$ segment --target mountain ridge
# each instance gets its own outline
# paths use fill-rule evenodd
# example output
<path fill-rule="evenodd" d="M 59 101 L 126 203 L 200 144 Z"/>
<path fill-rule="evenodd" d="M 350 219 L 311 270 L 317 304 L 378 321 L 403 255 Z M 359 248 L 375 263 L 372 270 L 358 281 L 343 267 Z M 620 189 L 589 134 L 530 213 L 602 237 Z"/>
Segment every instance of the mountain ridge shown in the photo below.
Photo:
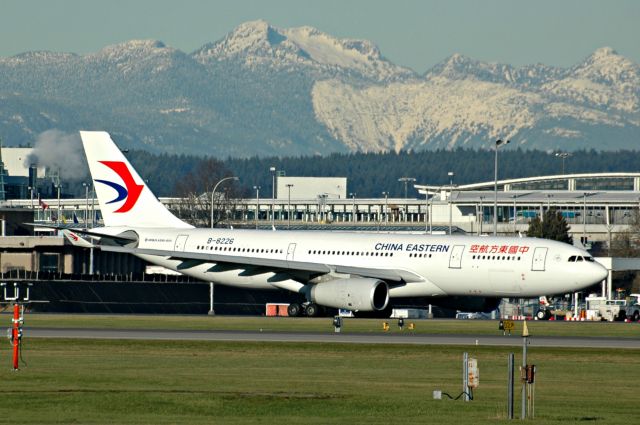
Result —
<path fill-rule="evenodd" d="M 243 23 L 220 39 L 187 54 L 158 40 L 132 40 L 108 46 L 89 54 L 46 52 L 27 52 L 0 60 L 0 128 L 6 144 L 28 144 L 39 133 L 52 128 L 70 132 L 85 128 L 109 130 L 126 147 L 140 147 L 151 151 L 213 154 L 217 156 L 322 155 L 330 152 L 447 149 L 458 147 L 489 148 L 495 138 L 510 138 L 520 147 L 546 149 L 614 149 L 635 148 L 640 134 L 640 67 L 608 46 L 598 49 L 572 67 L 562 68 L 539 64 L 516 67 L 506 64 L 483 62 L 455 53 L 422 74 L 387 61 L 376 45 L 367 40 L 339 39 L 311 27 L 277 28 L 262 20 Z"/>

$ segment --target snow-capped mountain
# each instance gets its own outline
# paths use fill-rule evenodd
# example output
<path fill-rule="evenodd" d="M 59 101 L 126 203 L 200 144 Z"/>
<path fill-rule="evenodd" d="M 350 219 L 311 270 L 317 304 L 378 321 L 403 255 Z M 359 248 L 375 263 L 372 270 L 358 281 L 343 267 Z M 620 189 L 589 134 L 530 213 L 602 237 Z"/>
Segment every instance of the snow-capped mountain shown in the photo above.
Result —
<path fill-rule="evenodd" d="M 484 63 L 455 54 L 426 73 L 424 80 L 359 87 L 335 80 L 320 81 L 315 84 L 313 93 L 314 107 L 318 120 L 324 123 L 334 137 L 345 142 L 352 150 L 385 150 L 451 148 L 455 146 L 486 147 L 497 138 L 508 138 L 525 148 L 562 149 L 594 148 L 601 149 L 637 148 L 640 135 L 640 67 L 609 48 L 602 48 L 574 67 L 567 69 L 538 65 L 515 68 L 509 65 Z"/>
<path fill-rule="evenodd" d="M 595 148 L 600 149 L 636 148 L 640 134 L 640 66 L 606 47 L 597 50 L 583 61 L 567 69 L 538 64 L 518 68 L 505 64 L 486 63 L 455 54 L 421 75 L 386 60 L 374 44 L 365 40 L 338 39 L 311 27 L 280 29 L 260 20 L 239 25 L 225 37 L 188 54 L 154 40 L 134 40 L 107 47 L 91 54 L 31 52 L 0 59 L 0 132 L 5 143 L 16 145 L 33 142 L 38 133 L 53 128 L 70 131 L 81 129 L 104 129 L 113 133 L 121 145 L 159 151 L 212 154 L 220 156 L 323 154 L 336 151 L 366 151 L 450 148 L 461 146 L 476 148 L 488 147 L 495 138 L 508 138 L 526 148 L 561 149 Z"/>
<path fill-rule="evenodd" d="M 312 27 L 302 27 L 287 29 L 278 29 L 261 20 L 243 23 L 221 40 L 204 46 L 193 54 L 194 58 L 202 63 L 229 61 L 240 61 L 246 66 L 256 70 L 266 66 L 278 70 L 285 70 L 300 67 L 316 71 L 318 76 L 341 76 L 360 77 L 367 80 L 380 81 L 409 78 L 416 75 L 413 71 L 396 65 L 383 58 L 378 48 L 370 42 L 365 40 L 337 39 Z"/>

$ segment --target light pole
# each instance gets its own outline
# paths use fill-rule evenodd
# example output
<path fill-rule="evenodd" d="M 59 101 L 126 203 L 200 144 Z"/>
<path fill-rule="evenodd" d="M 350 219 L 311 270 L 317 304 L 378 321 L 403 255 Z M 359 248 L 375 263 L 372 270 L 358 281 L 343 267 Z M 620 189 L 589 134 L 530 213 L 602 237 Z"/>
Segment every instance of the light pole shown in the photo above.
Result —
<path fill-rule="evenodd" d="M 291 211 L 290 213 L 291 207 L 290 199 L 291 197 L 291 188 L 295 185 L 288 183 L 290 184 L 286 184 L 286 186 L 288 189 L 288 204 L 287 213 L 288 225 L 288 229 L 290 229 L 290 219 Z"/>
<path fill-rule="evenodd" d="M 354 224 L 357 220 L 357 213 L 355 205 L 355 200 L 356 194 L 354 191 L 353 193 L 349 193 L 349 197 L 350 195 L 352 198 L 352 222 L 354 222 Z"/>
<path fill-rule="evenodd" d="M 383 194 L 385 198 L 384 219 L 386 225 L 388 222 L 388 192 L 382 192 L 382 196 Z"/>
<path fill-rule="evenodd" d="M 484 211 L 483 202 L 484 196 L 480 196 L 480 214 L 479 231 L 478 236 L 482 235 L 482 229 L 484 218 Z"/>
<path fill-rule="evenodd" d="M 428 231 L 428 227 L 429 219 L 428 214 L 429 216 L 429 193 L 427 188 L 425 191 L 425 235 Z"/>
<path fill-rule="evenodd" d="M 445 186 L 440 186 L 433 194 L 430 198 L 430 202 L 429 199 L 429 193 L 427 188 L 426 198 L 428 203 L 429 227 L 429 234 L 433 234 L 433 204 L 434 198 L 436 193 L 441 191 L 441 189 Z"/>
<path fill-rule="evenodd" d="M 399 182 L 404 182 L 404 198 L 407 199 L 408 197 L 408 183 L 411 182 L 415 182 L 416 180 L 415 178 L 409 177 L 403 177 L 398 179 Z"/>
<path fill-rule="evenodd" d="M 583 247 L 586 243 L 586 210 L 587 212 L 586 203 L 586 198 L 588 194 L 587 192 L 583 193 L 583 233 L 582 241 Z"/>
<path fill-rule="evenodd" d="M 85 230 L 89 229 L 88 228 L 88 212 L 89 214 L 88 207 L 88 194 L 89 184 L 83 181 L 82 185 L 84 186 L 85 190 L 85 212 L 84 216 Z"/>
<path fill-rule="evenodd" d="M 238 181 L 239 179 L 238 177 L 234 176 L 228 176 L 218 181 L 214 186 L 211 195 L 211 205 L 210 218 L 211 222 L 210 224 L 212 229 L 214 226 L 214 197 L 216 190 L 219 185 L 225 181 L 230 180 Z"/>
<path fill-rule="evenodd" d="M 429 233 L 432 234 L 433 230 L 433 224 L 432 220 L 433 214 L 432 215 L 433 205 L 433 199 L 435 195 L 435 193 L 431 196 L 429 204 L 429 213 L 428 211 L 429 219 Z M 427 199 L 428 197 L 428 191 L 427 193 Z"/>
<path fill-rule="evenodd" d="M 258 225 L 259 207 L 259 191 L 261 187 L 262 186 L 255 185 L 257 186 L 253 186 L 253 189 L 256 190 L 256 206 L 255 219 L 255 223 L 256 229 L 258 229 Z"/>
<path fill-rule="evenodd" d="M 554 154 L 556 155 L 554 156 L 561 158 L 562 160 L 562 175 L 566 174 L 565 173 L 565 159 L 570 156 L 572 156 L 572 154 L 567 152 L 559 152 Z"/>
<path fill-rule="evenodd" d="M 493 235 L 497 237 L 497 192 L 498 170 L 498 148 L 503 145 L 510 143 L 510 140 L 504 141 L 500 139 L 495 142 L 494 146 L 495 150 L 494 175 L 494 215 L 493 219 L 494 223 Z"/>
<path fill-rule="evenodd" d="M 276 192 L 275 183 L 276 166 L 270 166 L 270 171 L 272 175 L 272 196 L 271 209 L 270 207 L 271 213 L 271 219 L 272 229 L 275 224 L 274 210 L 275 196 L 275 190 Z"/>
<path fill-rule="evenodd" d="M 513 210 L 514 230 L 514 234 L 517 230 L 517 201 L 518 195 L 513 195 Z"/>
<path fill-rule="evenodd" d="M 57 199 L 58 209 L 56 219 L 56 223 L 59 223 L 61 219 L 61 186 L 62 186 L 59 182 L 56 186 L 57 190 Z"/>
<path fill-rule="evenodd" d="M 34 212 L 34 208 L 33 197 L 34 188 L 30 186 L 29 185 L 28 189 L 30 192 L 30 200 L 31 208 L 32 212 Z M 34 215 L 34 221 L 35 219 L 35 213 Z"/>
<path fill-rule="evenodd" d="M 452 201 L 451 199 L 453 187 L 453 178 L 455 174 L 455 173 L 450 171 L 449 173 L 448 171 L 448 175 L 450 179 L 449 192 L 448 201 L 449 199 L 449 235 L 453 234 L 452 233 Z"/>
<path fill-rule="evenodd" d="M 93 183 L 91 186 L 92 207 L 91 215 L 92 219 L 92 227 L 95 227 L 96 218 L 95 207 L 95 187 Z M 93 252 L 93 248 L 92 251 L 90 252 Z"/>

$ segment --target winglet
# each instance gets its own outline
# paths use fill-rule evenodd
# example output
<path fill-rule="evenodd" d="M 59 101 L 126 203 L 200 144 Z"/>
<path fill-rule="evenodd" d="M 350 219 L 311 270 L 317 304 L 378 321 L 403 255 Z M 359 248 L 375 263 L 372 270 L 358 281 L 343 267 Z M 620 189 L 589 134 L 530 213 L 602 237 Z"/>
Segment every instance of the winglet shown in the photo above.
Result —
<path fill-rule="evenodd" d="M 83 237 L 76 233 L 68 229 L 63 229 L 62 232 L 65 237 L 72 245 L 84 248 L 92 248 L 96 246 L 88 241 Z"/>

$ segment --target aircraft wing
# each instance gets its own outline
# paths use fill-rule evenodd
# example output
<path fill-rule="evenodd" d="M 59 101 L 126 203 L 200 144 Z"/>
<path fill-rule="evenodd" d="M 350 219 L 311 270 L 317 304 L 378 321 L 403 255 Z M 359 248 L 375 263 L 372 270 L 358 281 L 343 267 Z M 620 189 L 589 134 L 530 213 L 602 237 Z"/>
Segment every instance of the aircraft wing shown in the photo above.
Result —
<path fill-rule="evenodd" d="M 63 234 L 72 245 L 77 246 L 84 248 L 92 248 L 96 246 L 88 240 L 81 236 L 80 232 L 75 232 L 69 229 L 63 229 L 62 232 Z"/>
<path fill-rule="evenodd" d="M 36 227 L 40 227 L 62 231 L 64 235 L 68 237 L 68 233 L 64 231 L 71 231 L 76 234 L 99 239 L 107 239 L 117 243 L 125 244 L 138 241 L 136 237 L 121 233 L 113 235 L 96 230 L 106 229 L 104 228 L 95 228 L 85 229 L 74 227 L 56 224 L 25 223 L 25 225 Z M 74 242 L 70 240 L 70 242 Z"/>
<path fill-rule="evenodd" d="M 183 269 L 205 263 L 213 263 L 223 266 L 226 270 L 235 269 L 244 269 L 248 267 L 260 267 L 268 271 L 281 271 L 285 270 L 307 272 L 320 274 L 335 273 L 351 274 L 397 282 L 423 282 L 424 278 L 410 271 L 399 269 L 386 269 L 337 265 L 309 262 L 293 261 L 242 256 L 235 256 L 207 253 L 197 253 L 150 249 L 134 248 L 119 246 L 98 246 L 104 251 L 134 254 L 162 256 L 184 261 Z"/>

